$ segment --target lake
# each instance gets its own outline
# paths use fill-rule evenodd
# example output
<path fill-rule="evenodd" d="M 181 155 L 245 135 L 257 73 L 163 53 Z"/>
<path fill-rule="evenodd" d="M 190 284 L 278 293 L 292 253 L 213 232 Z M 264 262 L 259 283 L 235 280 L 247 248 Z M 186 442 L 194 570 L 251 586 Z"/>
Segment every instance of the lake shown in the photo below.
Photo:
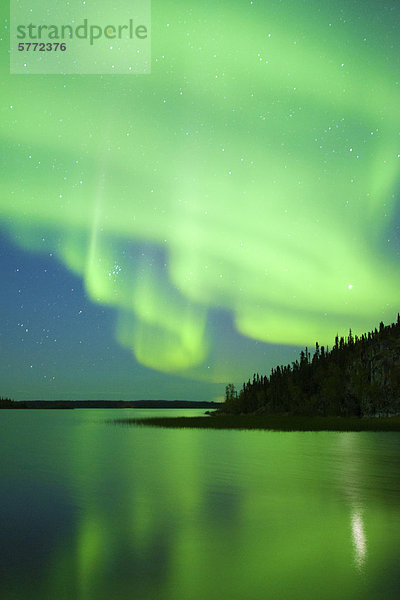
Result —
<path fill-rule="evenodd" d="M 203 410 L 5 410 L 0 413 L 1 474 L 0 571 L 0 600 L 255 600 L 396 599 L 400 597 L 400 433 L 279 432 L 158 429 L 109 423 L 110 419 L 125 417 L 201 415 Z"/>

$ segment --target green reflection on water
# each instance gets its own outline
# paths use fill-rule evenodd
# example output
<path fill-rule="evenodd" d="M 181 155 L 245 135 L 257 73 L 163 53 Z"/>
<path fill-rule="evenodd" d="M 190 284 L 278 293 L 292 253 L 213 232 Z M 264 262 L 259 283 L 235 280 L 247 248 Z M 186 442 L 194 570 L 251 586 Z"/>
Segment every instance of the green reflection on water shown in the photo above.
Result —
<path fill-rule="evenodd" d="M 400 545 L 399 492 L 399 437 L 395 434 L 351 433 L 289 433 L 254 431 L 166 430 L 116 426 L 104 422 L 114 411 L 93 411 L 8 413 L 3 419 L 1 439 L 14 449 L 12 461 L 2 467 L 2 480 L 11 485 L 2 492 L 6 507 L 15 506 L 18 497 L 25 498 L 16 511 L 7 507 L 10 524 L 24 521 L 24 511 L 34 516 L 27 560 L 22 543 L 14 548 L 1 596 L 5 600 L 47 598 L 87 600 L 129 598 L 172 600 L 178 598 L 198 600 L 286 598 L 295 600 L 325 598 L 397 598 L 400 579 L 395 568 Z M 26 566 L 40 553 L 31 570 Z M 130 411 L 117 411 L 121 417 Z"/>

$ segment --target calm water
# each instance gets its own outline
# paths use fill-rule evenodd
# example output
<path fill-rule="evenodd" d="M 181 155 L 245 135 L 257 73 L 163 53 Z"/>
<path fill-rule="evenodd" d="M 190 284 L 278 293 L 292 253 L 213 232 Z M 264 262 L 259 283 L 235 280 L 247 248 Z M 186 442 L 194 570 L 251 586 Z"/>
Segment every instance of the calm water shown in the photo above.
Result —
<path fill-rule="evenodd" d="M 156 600 L 252 600 L 399 599 L 400 591 L 400 433 L 297 433 L 153 429 L 109 424 L 106 419 L 133 415 L 131 410 L 80 410 L 72 411 L 2 411 L 0 415 L 1 455 L 0 600 Z M 204 411 L 137 411 L 138 416 L 162 414 L 200 414 Z"/>

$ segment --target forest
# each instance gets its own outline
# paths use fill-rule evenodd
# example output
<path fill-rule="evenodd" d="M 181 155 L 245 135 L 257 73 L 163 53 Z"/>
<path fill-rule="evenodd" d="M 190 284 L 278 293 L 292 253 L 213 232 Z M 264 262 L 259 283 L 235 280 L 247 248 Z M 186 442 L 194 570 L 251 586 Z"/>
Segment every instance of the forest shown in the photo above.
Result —
<path fill-rule="evenodd" d="M 300 354 L 300 358 L 290 365 L 274 367 L 268 377 L 257 373 L 237 391 L 232 383 L 226 386 L 225 401 L 219 412 L 226 414 L 289 414 L 311 416 L 315 415 L 328 416 L 389 416 L 400 413 L 400 317 L 398 314 L 396 323 L 386 326 L 381 321 L 379 328 L 358 337 L 350 329 L 347 337 L 336 337 L 332 348 L 316 345 L 312 356 L 307 347 Z"/>

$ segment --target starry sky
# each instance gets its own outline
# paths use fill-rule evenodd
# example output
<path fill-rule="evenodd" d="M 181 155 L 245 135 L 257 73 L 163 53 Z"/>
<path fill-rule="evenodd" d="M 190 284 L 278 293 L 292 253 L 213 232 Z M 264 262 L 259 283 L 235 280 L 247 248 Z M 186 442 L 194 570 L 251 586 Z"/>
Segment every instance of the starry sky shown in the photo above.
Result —
<path fill-rule="evenodd" d="M 293 361 L 304 346 L 331 345 L 336 334 L 360 333 L 394 320 L 399 309 L 400 75 L 400 6 L 397 1 L 327 0 L 184 2 L 152 1 L 152 70 L 150 75 L 9 75 L 9 14 L 2 7 L 0 106 L 1 113 L 0 276 L 0 394 L 23 399 L 170 399 L 209 400 L 222 397 L 226 382 L 240 383 L 257 371 L 267 374 L 272 366 Z"/>

